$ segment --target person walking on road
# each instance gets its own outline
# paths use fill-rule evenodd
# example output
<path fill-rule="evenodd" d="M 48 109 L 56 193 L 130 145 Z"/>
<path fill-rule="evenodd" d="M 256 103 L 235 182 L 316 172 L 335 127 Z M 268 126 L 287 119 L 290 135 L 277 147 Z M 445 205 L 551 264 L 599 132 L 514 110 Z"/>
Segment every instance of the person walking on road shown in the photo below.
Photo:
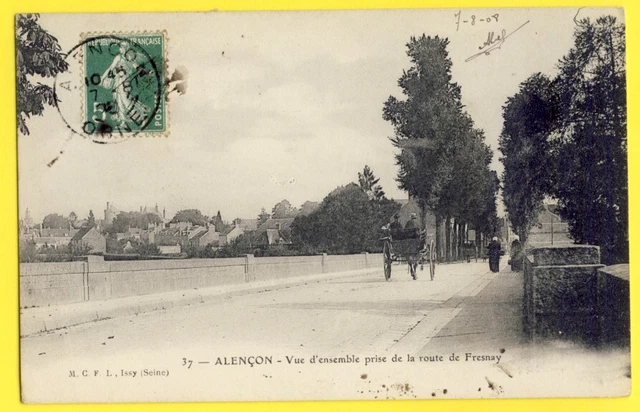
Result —
<path fill-rule="evenodd" d="M 518 271 L 522 271 L 523 265 L 523 261 L 522 246 L 518 238 L 515 238 L 511 245 L 511 251 L 510 249 L 511 258 L 510 260 L 511 270 L 515 272 Z"/>
<path fill-rule="evenodd" d="M 489 262 L 490 270 L 496 274 L 499 270 L 499 264 L 501 253 L 501 246 L 499 241 L 497 237 L 494 237 L 489 245 L 488 255 L 489 253 Z"/>

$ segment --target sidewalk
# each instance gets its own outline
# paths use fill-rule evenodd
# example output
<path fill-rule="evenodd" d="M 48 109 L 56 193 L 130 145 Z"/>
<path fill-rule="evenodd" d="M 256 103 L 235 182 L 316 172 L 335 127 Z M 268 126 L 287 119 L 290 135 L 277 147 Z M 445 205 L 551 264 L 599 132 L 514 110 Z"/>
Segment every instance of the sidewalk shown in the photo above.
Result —
<path fill-rule="evenodd" d="M 609 396 L 627 396 L 630 392 L 630 348 L 592 348 L 566 337 L 549 338 L 529 340 L 523 330 L 523 272 L 513 272 L 505 264 L 497 275 L 481 290 L 475 294 L 454 296 L 442 305 L 448 308 L 455 308 L 457 314 L 443 327 L 427 340 L 416 356 L 456 353 L 460 355 L 465 373 L 465 380 L 455 379 L 441 383 L 452 388 L 463 389 L 473 392 L 476 387 L 478 397 L 493 397 L 506 395 L 510 397 L 584 397 L 599 394 Z M 498 361 L 465 363 L 469 355 L 501 357 Z"/>
<path fill-rule="evenodd" d="M 136 315 L 154 311 L 215 301 L 229 297 L 252 293 L 275 290 L 311 283 L 352 276 L 365 275 L 382 270 L 378 267 L 358 270 L 286 278 L 237 284 L 225 285 L 201 289 L 191 289 L 157 294 L 133 296 L 108 300 L 89 301 L 70 304 L 45 307 L 28 308 L 20 310 L 20 336 L 24 337 L 35 334 L 87 323 L 114 318 Z"/>
<path fill-rule="evenodd" d="M 496 274 L 486 274 L 493 277 L 483 289 L 476 293 L 472 292 L 458 295 L 453 297 L 443 304 L 443 307 L 458 308 L 460 312 L 428 342 L 424 350 L 444 349 L 452 351 L 459 351 L 468 350 L 472 341 L 474 349 L 481 350 L 488 349 L 495 350 L 506 347 L 513 347 L 520 346 L 526 343 L 522 325 L 523 285 L 524 277 L 523 272 L 512 272 L 505 262 L 501 267 L 501 271 Z"/>

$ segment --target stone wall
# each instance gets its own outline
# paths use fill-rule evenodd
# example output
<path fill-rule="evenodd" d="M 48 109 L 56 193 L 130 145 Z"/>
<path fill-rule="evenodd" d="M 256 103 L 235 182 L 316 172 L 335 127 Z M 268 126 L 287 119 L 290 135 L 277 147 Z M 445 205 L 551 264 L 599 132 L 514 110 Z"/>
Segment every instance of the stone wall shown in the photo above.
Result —
<path fill-rule="evenodd" d="M 598 272 L 598 310 L 600 325 L 600 344 L 612 344 L 616 345 L 629 346 L 630 342 L 630 300 L 629 277 L 629 264 L 620 264 L 602 268 Z"/>
<path fill-rule="evenodd" d="M 41 263 L 24 263 L 20 265 L 20 307 L 50 306 L 92 300 L 103 300 L 138 295 L 142 295 L 249 282 L 267 281 L 285 278 L 379 267 L 382 268 L 382 255 L 362 254 L 353 255 L 330 255 L 306 256 L 268 257 L 257 258 L 252 255 L 240 258 L 212 259 L 182 259 L 123 261 L 101 261 L 93 257 L 85 262 Z"/>
<path fill-rule="evenodd" d="M 591 344 L 598 342 L 600 333 L 598 315 L 598 270 L 602 268 L 598 246 L 573 245 L 569 246 L 551 246 L 531 249 L 525 258 L 524 279 L 524 324 L 525 330 L 531 338 L 545 337 L 566 338 L 582 341 Z"/>

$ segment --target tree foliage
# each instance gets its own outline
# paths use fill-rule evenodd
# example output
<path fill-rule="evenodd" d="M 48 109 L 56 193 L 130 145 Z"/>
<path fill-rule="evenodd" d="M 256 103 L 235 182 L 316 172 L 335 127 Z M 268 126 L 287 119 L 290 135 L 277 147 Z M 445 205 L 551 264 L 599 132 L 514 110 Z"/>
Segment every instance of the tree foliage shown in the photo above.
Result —
<path fill-rule="evenodd" d="M 379 239 L 381 232 L 381 228 L 400 207 L 397 203 L 386 199 L 377 204 L 369 198 L 359 185 L 352 183 L 345 186 L 340 186 L 326 196 L 317 210 L 310 214 L 297 216 L 292 225 L 292 236 L 294 245 L 300 250 L 314 250 L 318 252 L 341 253 L 358 253 L 364 251 L 373 251 L 379 248 Z"/>
<path fill-rule="evenodd" d="M 366 193 L 370 200 L 382 201 L 385 197 L 385 193 L 382 189 L 381 185 L 378 184 L 380 178 L 376 178 L 369 166 L 365 165 L 363 172 L 358 172 L 358 179 L 360 188 Z"/>
<path fill-rule="evenodd" d="M 502 176 L 504 204 L 514 231 L 518 234 L 522 242 L 526 241 L 527 235 L 542 208 L 544 197 L 550 193 L 554 167 L 549 136 L 557 120 L 557 101 L 552 81 L 546 76 L 540 73 L 536 73 L 520 84 L 518 93 L 508 99 L 503 109 L 503 128 L 499 141 L 499 149 L 502 154 L 501 160 L 504 166 L 504 171 Z"/>
<path fill-rule="evenodd" d="M 433 210 L 437 207 L 441 189 L 451 167 L 447 142 L 456 137 L 461 126 L 462 114 L 460 87 L 451 80 L 452 61 L 448 56 L 447 47 L 449 43 L 448 39 L 423 36 L 417 38 L 412 36 L 407 46 L 407 52 L 412 64 L 411 68 L 405 71 L 397 82 L 406 98 L 402 101 L 391 95 L 383 106 L 383 118 L 393 125 L 395 134 L 391 141 L 401 151 L 396 156 L 396 162 L 399 168 L 397 179 L 400 187 L 419 200 L 421 207 L 429 207 Z"/>
<path fill-rule="evenodd" d="M 305 215 L 305 216 L 310 214 L 317 210 L 321 203 L 312 201 L 307 201 L 302 204 L 298 213 L 298 215 Z"/>
<path fill-rule="evenodd" d="M 569 223 L 570 234 L 577 243 L 600 245 L 604 263 L 628 261 L 628 205 L 626 107 L 625 27 L 612 16 L 605 16 L 593 21 L 586 19 L 578 21 L 574 36 L 574 45 L 558 64 L 559 73 L 552 81 L 541 74 L 533 75 L 521 85 L 519 92 L 508 101 L 503 112 L 505 121 L 501 141 L 502 160 L 505 165 L 504 186 L 505 203 L 514 228 L 519 231 L 527 231 L 542 198 L 547 195 L 558 200 L 558 211 Z"/>
<path fill-rule="evenodd" d="M 177 212 L 174 216 L 171 221 L 172 223 L 185 222 L 189 222 L 194 225 L 205 226 L 209 220 L 207 216 L 203 215 L 200 210 L 196 209 L 185 209 Z"/>
<path fill-rule="evenodd" d="M 454 219 L 457 224 L 471 223 L 484 228 L 492 227 L 497 218 L 495 203 L 497 188 L 494 177 L 489 167 L 492 159 L 490 150 L 484 140 L 484 132 L 474 127 L 472 119 L 464 110 L 461 100 L 461 88 L 451 77 L 452 62 L 447 51 L 448 39 L 423 35 L 417 38 L 412 36 L 407 45 L 411 66 L 397 81 L 406 99 L 401 100 L 391 95 L 384 104 L 383 117 L 394 126 L 394 135 L 390 140 L 399 151 L 395 158 L 399 169 L 397 180 L 400 188 L 406 190 L 410 196 L 417 200 L 423 214 L 422 222 L 427 223 L 426 214 L 429 209 L 439 218 Z"/>
<path fill-rule="evenodd" d="M 277 203 L 274 207 L 273 206 L 271 217 L 275 219 L 288 218 L 292 218 L 296 216 L 298 212 L 296 208 L 292 206 L 288 200 L 285 199 Z"/>
<path fill-rule="evenodd" d="M 92 227 L 95 226 L 95 217 L 92 210 L 90 210 L 88 216 L 87 221 L 87 225 L 88 227 Z"/>
<path fill-rule="evenodd" d="M 154 213 L 143 213 L 133 211 L 135 212 L 120 212 L 114 219 L 111 225 L 107 230 L 108 233 L 124 233 L 130 228 L 148 229 L 149 224 L 157 224 L 162 223 L 162 219 Z"/>
<path fill-rule="evenodd" d="M 35 241 L 31 239 L 20 239 L 19 250 L 19 259 L 20 263 L 29 263 L 38 261 L 38 253 Z"/>
<path fill-rule="evenodd" d="M 265 207 L 261 208 L 261 212 L 258 216 L 257 221 L 258 219 L 258 225 L 260 225 L 267 221 L 270 217 L 270 214 L 267 212 L 266 211 Z"/>
<path fill-rule="evenodd" d="M 37 82 L 33 82 L 34 78 L 49 78 L 67 70 L 68 66 L 57 39 L 45 31 L 38 23 L 39 15 L 35 14 L 16 15 L 16 50 L 17 72 L 17 122 L 20 133 L 28 136 L 29 132 L 26 122 L 28 118 L 35 115 L 41 116 L 46 105 L 54 106 L 55 102 L 54 93 L 50 86 Z"/>
<path fill-rule="evenodd" d="M 68 228 L 70 223 L 68 219 L 61 215 L 57 213 L 52 213 L 45 216 L 42 223 L 43 228 Z"/>
<path fill-rule="evenodd" d="M 625 36 L 625 27 L 612 16 L 598 18 L 594 23 L 588 19 L 582 20 L 576 30 L 574 46 L 560 62 L 557 81 L 561 112 L 560 135 L 555 153 L 558 159 L 557 178 L 553 194 L 559 201 L 559 213 L 569 221 L 570 233 L 577 243 L 601 245 L 603 261 L 610 263 L 622 261 L 628 262 L 628 201 Z"/>
<path fill-rule="evenodd" d="M 212 218 L 210 223 L 211 223 L 215 226 L 215 230 L 218 232 L 222 233 L 223 232 L 227 229 L 228 225 L 226 224 L 222 218 L 221 213 L 222 212 L 218 211 L 215 217 Z"/>

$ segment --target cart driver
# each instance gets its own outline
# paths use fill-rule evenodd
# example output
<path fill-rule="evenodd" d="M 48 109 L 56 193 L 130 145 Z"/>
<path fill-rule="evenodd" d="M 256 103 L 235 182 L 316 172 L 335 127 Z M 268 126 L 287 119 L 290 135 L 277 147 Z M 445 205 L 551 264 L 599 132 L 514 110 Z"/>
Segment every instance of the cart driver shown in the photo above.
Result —
<path fill-rule="evenodd" d="M 405 224 L 405 229 L 409 229 L 418 228 L 417 219 L 417 214 L 412 212 L 410 220 Z"/>
<path fill-rule="evenodd" d="M 390 229 L 402 229 L 402 225 L 401 224 L 399 221 L 399 214 L 396 213 L 394 216 L 394 221 L 389 225 Z"/>

